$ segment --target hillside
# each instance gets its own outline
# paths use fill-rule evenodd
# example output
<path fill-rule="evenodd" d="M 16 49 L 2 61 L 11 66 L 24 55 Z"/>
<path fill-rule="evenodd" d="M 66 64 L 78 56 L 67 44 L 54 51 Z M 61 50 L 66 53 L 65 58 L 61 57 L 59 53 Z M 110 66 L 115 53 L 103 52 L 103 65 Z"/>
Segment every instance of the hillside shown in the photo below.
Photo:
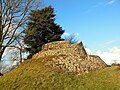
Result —
<path fill-rule="evenodd" d="M 0 90 L 119 90 L 120 88 L 120 70 L 116 70 L 118 69 L 115 67 L 107 67 L 107 68 L 86 74 L 79 75 L 74 75 L 66 73 L 62 73 L 54 71 L 51 69 L 45 66 L 42 61 L 48 58 L 41 58 L 41 60 L 36 60 L 34 59 L 28 60 L 24 62 L 17 68 L 10 72 L 6 74 L 2 77 L 0 77 Z"/>
<path fill-rule="evenodd" d="M 119 77 L 120 71 L 115 67 L 110 67 L 106 68 L 107 66 L 100 57 L 93 55 L 88 55 L 85 50 L 83 45 L 82 42 L 81 42 L 77 44 L 70 44 L 69 42 L 65 41 L 58 41 L 56 42 L 48 43 L 43 46 L 41 51 L 34 55 L 31 60 L 26 60 L 17 68 L 10 72 L 6 74 L 2 77 L 0 77 L 0 90 L 104 90 L 102 89 L 107 90 L 115 90 L 119 88 L 120 87 L 119 83 L 120 83 Z"/>

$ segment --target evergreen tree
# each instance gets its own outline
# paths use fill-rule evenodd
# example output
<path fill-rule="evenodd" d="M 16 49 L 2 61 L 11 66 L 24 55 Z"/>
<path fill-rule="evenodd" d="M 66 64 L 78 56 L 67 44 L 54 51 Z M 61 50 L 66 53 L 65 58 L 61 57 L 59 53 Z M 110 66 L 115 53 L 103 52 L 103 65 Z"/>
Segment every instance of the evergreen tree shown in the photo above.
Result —
<path fill-rule="evenodd" d="M 54 41 L 58 41 L 62 40 L 61 37 L 61 36 L 64 32 L 60 26 L 55 23 L 55 17 L 56 15 L 54 13 L 54 8 L 51 7 L 51 6 L 47 6 L 49 7 L 46 7 L 40 10 L 32 10 L 29 15 L 29 19 L 26 30 L 25 31 L 25 35 L 24 40 L 26 45 L 30 47 L 26 49 L 28 50 L 26 51 L 29 51 L 30 55 L 28 56 L 31 56 L 41 50 L 42 45 L 46 43 Z"/>

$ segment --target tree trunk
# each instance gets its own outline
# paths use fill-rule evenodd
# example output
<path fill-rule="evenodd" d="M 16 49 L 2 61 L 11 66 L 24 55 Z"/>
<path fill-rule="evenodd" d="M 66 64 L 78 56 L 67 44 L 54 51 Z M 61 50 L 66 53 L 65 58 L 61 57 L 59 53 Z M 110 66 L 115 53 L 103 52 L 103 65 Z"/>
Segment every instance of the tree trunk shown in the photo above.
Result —
<path fill-rule="evenodd" d="M 2 27 L 2 0 L 0 0 L 0 60 L 1 62 L 3 52 L 2 47 L 2 32 L 3 34 Z"/>
<path fill-rule="evenodd" d="M 4 52 L 5 48 L 6 47 L 0 49 L 0 63 L 2 60 L 2 56 Z M 0 70 L 0 76 L 4 76 L 3 75 Z"/>
<path fill-rule="evenodd" d="M 0 52 L 0 63 L 2 59 L 2 52 Z"/>
<path fill-rule="evenodd" d="M 22 50 L 20 48 L 20 63 L 22 63 Z"/>
<path fill-rule="evenodd" d="M 3 76 L 2 72 L 1 74 L 0 72 L 0 76 Z"/>

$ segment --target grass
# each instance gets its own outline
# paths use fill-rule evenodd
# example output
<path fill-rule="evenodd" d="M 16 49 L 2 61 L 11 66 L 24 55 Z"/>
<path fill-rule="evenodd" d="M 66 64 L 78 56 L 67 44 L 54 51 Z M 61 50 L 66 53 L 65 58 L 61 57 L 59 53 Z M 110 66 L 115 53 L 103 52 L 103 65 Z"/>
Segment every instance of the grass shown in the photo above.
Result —
<path fill-rule="evenodd" d="M 48 67 L 44 66 L 43 62 L 42 61 L 48 58 L 42 58 L 44 59 L 36 60 L 28 60 L 23 63 L 17 68 L 10 72 L 6 74 L 2 77 L 0 77 L 0 90 L 120 90 L 120 70 L 117 69 L 117 67 L 108 67 L 104 69 L 93 72 L 87 74 L 83 74 L 79 76 L 75 75 L 73 75 L 66 73 L 60 73 L 53 70 Z"/>

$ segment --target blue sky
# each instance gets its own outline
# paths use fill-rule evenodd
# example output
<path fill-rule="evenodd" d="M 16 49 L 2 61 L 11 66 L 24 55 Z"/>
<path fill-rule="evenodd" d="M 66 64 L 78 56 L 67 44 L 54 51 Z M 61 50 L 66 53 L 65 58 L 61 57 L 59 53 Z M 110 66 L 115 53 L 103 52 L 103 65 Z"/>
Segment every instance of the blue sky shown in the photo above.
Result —
<path fill-rule="evenodd" d="M 116 46 L 120 47 L 120 26 L 120 0 L 45 0 L 44 3 L 47 7 L 47 5 L 52 5 L 55 9 L 56 17 L 56 21 L 58 24 L 62 26 L 66 33 L 78 33 L 81 35 L 77 36 L 78 39 L 83 41 L 86 47 L 87 47 L 95 51 L 99 49 L 105 51 L 114 46 Z"/>
<path fill-rule="evenodd" d="M 120 55 L 120 33 L 120 0 L 44 0 L 44 3 L 42 3 L 46 6 L 51 5 L 55 8 L 56 20 L 57 23 L 62 26 L 66 33 L 71 33 L 69 34 L 75 33 L 79 33 L 79 36 L 76 37 L 83 42 L 85 46 L 85 47 L 89 48 L 92 52 L 96 53 L 96 52 L 101 50 L 103 54 L 105 52 L 115 51 L 119 52 L 119 57 Z"/>

